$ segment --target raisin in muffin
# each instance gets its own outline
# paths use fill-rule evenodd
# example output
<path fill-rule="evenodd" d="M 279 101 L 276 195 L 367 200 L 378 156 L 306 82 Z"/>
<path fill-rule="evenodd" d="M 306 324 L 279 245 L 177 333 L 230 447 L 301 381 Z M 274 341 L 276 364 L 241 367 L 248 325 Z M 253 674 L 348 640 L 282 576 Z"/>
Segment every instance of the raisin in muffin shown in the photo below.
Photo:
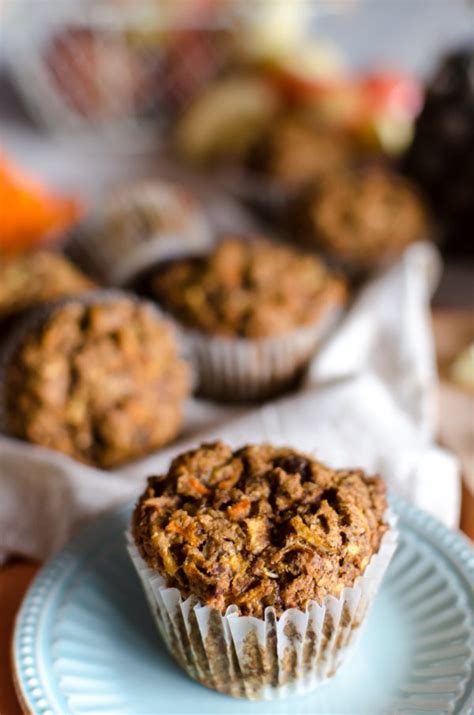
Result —
<path fill-rule="evenodd" d="M 92 281 L 79 271 L 73 264 L 60 254 L 44 250 L 36 251 L 11 259 L 0 258 L 0 319 L 18 312 L 61 297 L 86 292 L 95 287 Z"/>
<path fill-rule="evenodd" d="M 187 366 L 179 357 L 172 331 L 151 306 L 125 296 L 106 298 L 97 293 L 87 302 L 75 298 L 51 307 L 45 313 L 30 317 L 31 328 L 19 333 L 6 362 L 4 394 L 6 429 L 10 434 L 34 443 L 60 451 L 82 462 L 105 468 L 114 467 L 153 451 L 175 437 L 181 427 L 183 402 L 189 390 L 189 378 Z"/>
<path fill-rule="evenodd" d="M 428 214 L 421 198 L 411 183 L 402 177 L 379 167 L 365 166 L 326 176 L 323 180 L 311 186 L 298 200 L 293 212 L 297 235 L 307 245 L 313 245 L 343 266 L 357 270 L 371 269 L 398 255 L 411 243 L 426 238 L 429 226 Z"/>
<path fill-rule="evenodd" d="M 176 261 L 162 268 L 150 278 L 150 293 L 175 319 L 183 335 L 196 366 L 200 392 L 205 396 L 229 401 L 262 399 L 273 396 L 293 386 L 300 378 L 318 346 L 339 317 L 346 299 L 346 287 L 344 281 L 330 271 L 316 257 L 261 239 L 247 241 L 227 237 L 210 254 Z"/>
<path fill-rule="evenodd" d="M 167 474 L 151 477 L 133 512 L 128 548 L 166 644 L 181 666 L 204 685 L 238 697 L 267 698 L 308 691 L 335 673 L 344 658 L 375 595 L 396 544 L 396 534 L 387 506 L 384 484 L 379 476 L 367 477 L 360 469 L 332 469 L 297 451 L 265 444 L 247 446 L 235 450 L 219 441 L 176 456 Z"/>

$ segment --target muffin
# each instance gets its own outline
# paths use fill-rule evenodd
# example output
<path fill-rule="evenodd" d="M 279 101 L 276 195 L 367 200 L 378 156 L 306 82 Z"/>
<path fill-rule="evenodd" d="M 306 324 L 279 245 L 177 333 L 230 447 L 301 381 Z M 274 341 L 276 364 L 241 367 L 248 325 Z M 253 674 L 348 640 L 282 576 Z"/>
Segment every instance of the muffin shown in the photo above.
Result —
<path fill-rule="evenodd" d="M 261 238 L 253 240 L 225 237 L 210 254 L 184 258 L 161 267 L 150 279 L 149 288 L 151 294 L 180 325 L 197 366 L 201 392 L 205 395 L 225 399 L 254 399 L 274 394 L 294 383 L 306 366 L 318 343 L 338 316 L 346 298 L 345 283 L 332 273 L 315 257 Z"/>
<path fill-rule="evenodd" d="M 367 166 L 335 173 L 314 184 L 297 200 L 292 212 L 295 232 L 301 241 L 322 251 L 332 260 L 344 267 L 356 272 L 370 270 L 401 254 L 410 243 L 426 238 L 429 226 L 428 216 L 423 202 L 412 184 L 402 177 L 379 167 Z"/>
<path fill-rule="evenodd" d="M 189 374 L 187 366 L 179 357 L 173 332 L 152 306 L 122 294 L 114 295 L 95 293 L 88 300 L 70 299 L 33 314 L 12 339 L 5 359 L 2 415 L 7 433 L 36 444 L 62 452 L 81 462 L 104 468 L 115 467 L 157 449 L 175 437 L 181 427 L 183 402 L 189 391 Z"/>
<path fill-rule="evenodd" d="M 179 254 L 184 250 L 201 250 L 210 246 L 212 237 L 211 231 L 203 210 L 196 198 L 183 186 L 160 179 L 146 179 L 137 183 L 119 187 L 106 196 L 100 208 L 71 238 L 68 251 L 74 259 L 105 282 L 115 285 L 127 284 L 154 261 Z"/>
<path fill-rule="evenodd" d="M 283 116 L 272 124 L 265 138 L 255 150 L 249 161 L 250 166 L 279 184 L 291 193 L 306 185 L 310 181 L 318 179 L 335 170 L 343 168 L 354 159 L 355 152 L 347 134 L 320 121 L 296 114 Z"/>
<path fill-rule="evenodd" d="M 133 512 L 129 549 L 168 648 L 185 670 L 206 686 L 238 697 L 261 698 L 280 697 L 289 692 L 305 692 L 334 674 L 355 637 L 394 550 L 397 537 L 387 507 L 384 484 L 380 476 L 368 477 L 360 470 L 332 469 L 297 451 L 265 444 L 246 446 L 234 451 L 222 442 L 200 446 L 175 458 L 166 475 L 151 477 Z"/>
<path fill-rule="evenodd" d="M 60 254 L 44 250 L 39 250 L 9 259 L 0 259 L 0 320 L 26 309 L 69 295 L 83 293 L 94 288 L 94 284 L 70 262 Z"/>

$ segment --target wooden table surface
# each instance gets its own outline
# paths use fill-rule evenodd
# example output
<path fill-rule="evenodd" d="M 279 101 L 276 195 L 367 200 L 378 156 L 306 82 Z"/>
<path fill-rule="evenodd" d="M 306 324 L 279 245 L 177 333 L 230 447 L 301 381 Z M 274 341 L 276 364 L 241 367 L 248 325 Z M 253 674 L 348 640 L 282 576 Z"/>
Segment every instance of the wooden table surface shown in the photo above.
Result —
<path fill-rule="evenodd" d="M 12 560 L 0 570 L 0 715 L 21 715 L 22 712 L 14 691 L 9 653 L 15 615 L 25 591 L 39 568 L 39 564 L 20 560 Z M 466 429 L 471 437 L 474 426 L 474 395 L 466 396 L 466 393 L 442 378 L 440 388 L 441 413 L 440 441 L 459 455 L 464 469 L 471 469 L 474 462 L 474 444 L 472 439 L 466 440 Z M 470 340 L 474 338 L 472 313 L 462 310 L 447 309 L 435 311 L 434 326 L 441 371 L 443 373 L 445 364 Z M 467 480 L 463 485 L 461 523 L 460 527 L 470 538 L 474 540 L 474 496 L 466 487 Z M 443 415 L 448 415 L 449 419 L 443 419 Z"/>

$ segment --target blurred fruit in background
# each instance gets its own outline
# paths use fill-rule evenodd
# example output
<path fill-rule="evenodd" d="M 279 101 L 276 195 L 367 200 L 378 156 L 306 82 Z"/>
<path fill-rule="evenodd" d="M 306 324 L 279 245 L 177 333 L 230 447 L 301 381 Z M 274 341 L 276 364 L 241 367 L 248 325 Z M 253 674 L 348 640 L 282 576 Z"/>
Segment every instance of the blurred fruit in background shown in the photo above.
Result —
<path fill-rule="evenodd" d="M 17 0 L 10 4 L 6 20 L 6 58 L 13 78 L 35 119 L 54 129 L 110 129 L 111 125 L 125 130 L 135 126 L 142 131 L 149 121 L 156 126 L 167 122 L 176 107 L 188 101 L 221 66 L 229 45 L 227 38 L 228 27 L 218 19 L 227 3 L 221 0 L 80 0 L 49 1 Z"/>
<path fill-rule="evenodd" d="M 474 45 L 451 53 L 443 59 L 427 89 L 426 101 L 417 122 L 414 139 L 405 159 L 405 167 L 408 174 L 421 185 L 431 201 L 434 210 L 444 225 L 448 250 L 459 251 L 474 255 Z"/>
<path fill-rule="evenodd" d="M 38 181 L 28 176 L 0 151 L 0 257 L 16 254 L 52 240 L 74 223 L 81 213 L 80 205 L 75 199 L 60 196 L 48 189 Z"/>
<path fill-rule="evenodd" d="M 253 126 L 256 133 L 271 113 L 269 94 L 276 92 L 282 104 L 307 108 L 326 121 L 343 126 L 358 141 L 374 150 L 395 153 L 405 148 L 421 97 L 418 84 L 408 75 L 376 69 L 370 73 L 354 74 L 347 66 L 341 49 L 318 31 L 319 16 L 349 9 L 353 3 L 289 2 L 262 0 L 254 3 L 231 0 L 66 0 L 60 4 L 46 0 L 39 5 L 35 0 L 17 0 L 10 5 L 5 54 L 14 78 L 34 116 L 52 128 L 101 128 L 109 140 L 116 135 L 109 127 L 151 129 L 156 141 L 158 128 L 170 127 L 181 112 L 187 112 L 195 98 L 198 104 L 195 134 L 201 136 L 202 114 L 207 116 L 219 106 L 211 126 L 216 132 L 216 151 L 209 147 L 210 154 L 224 155 L 222 135 L 230 132 L 228 117 L 235 113 L 234 129 L 243 120 L 237 133 L 235 153 L 231 151 L 232 141 L 225 142 L 229 152 L 240 155 Z M 182 134 L 183 152 L 202 161 L 207 150 L 194 151 L 194 131 L 189 120 Z M 268 88 L 245 85 L 249 74 Z M 236 84 L 225 89 L 221 83 L 231 76 Z M 215 82 L 216 100 L 212 97 Z"/>
<path fill-rule="evenodd" d="M 137 58 L 115 34 L 103 32 L 97 33 L 86 27 L 73 27 L 62 30 L 51 39 L 45 54 L 45 63 L 57 88 L 69 108 L 83 117 L 90 118 L 128 116 L 136 110 L 140 110 L 146 101 L 146 76 Z"/>
<path fill-rule="evenodd" d="M 179 120 L 175 133 L 175 144 L 179 153 L 189 161 L 201 164 L 247 165 L 291 187 L 295 187 L 339 167 L 346 162 L 369 156 L 396 156 L 406 148 L 411 138 L 414 119 L 421 103 L 422 92 L 419 84 L 412 78 L 399 73 L 373 73 L 354 77 L 349 74 L 325 75 L 315 72 L 312 80 L 297 73 L 296 66 L 291 75 L 286 64 L 237 68 L 212 83 L 192 101 Z"/>
<path fill-rule="evenodd" d="M 233 44 L 235 57 L 246 63 L 269 63 L 276 62 L 283 56 L 288 56 L 298 47 L 307 35 L 309 26 L 314 18 L 318 13 L 318 4 L 309 2 L 276 2 L 272 0 L 260 0 L 253 3 L 233 3 L 235 11 L 235 31 L 233 39 Z M 232 7 L 232 2 L 227 4 Z"/>
<path fill-rule="evenodd" d="M 171 113 L 183 107 L 189 99 L 205 88 L 208 82 L 212 80 L 226 63 L 229 51 L 228 36 L 225 30 L 200 28 L 196 29 L 182 29 L 175 34 L 167 46 L 161 63 L 157 63 L 154 81 L 154 88 Z"/>
<path fill-rule="evenodd" d="M 243 72 L 230 75 L 218 80 L 203 91 L 195 100 L 184 114 L 178 124 L 175 139 L 176 148 L 187 159 L 198 164 L 242 162 L 255 142 L 268 127 L 275 116 L 280 105 L 280 99 L 277 92 L 265 78 Z"/>

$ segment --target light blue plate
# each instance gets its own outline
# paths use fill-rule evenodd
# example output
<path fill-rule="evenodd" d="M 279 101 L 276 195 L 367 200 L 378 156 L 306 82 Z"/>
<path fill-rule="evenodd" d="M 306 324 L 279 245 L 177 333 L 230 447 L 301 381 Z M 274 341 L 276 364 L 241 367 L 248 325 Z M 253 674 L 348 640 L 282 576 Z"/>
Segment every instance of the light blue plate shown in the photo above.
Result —
<path fill-rule="evenodd" d="M 200 686 L 185 675 L 167 653 L 154 626 L 139 583 L 125 551 L 123 534 L 131 509 L 130 504 L 89 526 L 85 531 L 42 569 L 28 592 L 18 617 L 12 646 L 18 691 L 26 711 L 35 715 L 279 715 L 376 715 L 430 713 L 465 715 L 473 711 L 472 688 L 474 674 L 473 609 L 474 555 L 466 540 L 443 527 L 439 522 L 397 498 L 392 503 L 400 518 L 401 542 L 353 658 L 330 683 L 306 696 L 271 702 L 237 701 Z"/>

